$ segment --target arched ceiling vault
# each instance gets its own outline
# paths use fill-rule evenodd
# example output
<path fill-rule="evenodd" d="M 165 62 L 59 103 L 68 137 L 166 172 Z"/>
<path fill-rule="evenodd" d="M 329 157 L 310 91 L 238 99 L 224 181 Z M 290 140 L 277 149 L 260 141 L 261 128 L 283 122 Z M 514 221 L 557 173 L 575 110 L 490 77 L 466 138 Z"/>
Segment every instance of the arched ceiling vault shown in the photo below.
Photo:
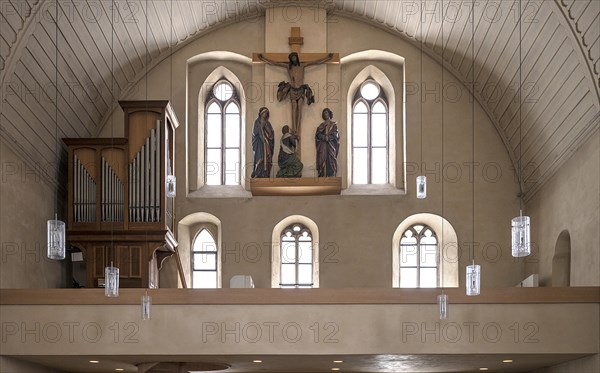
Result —
<path fill-rule="evenodd" d="M 90 0 L 86 2 L 71 0 L 1 0 L 0 75 L 2 87 L 1 135 L 28 161 L 42 164 L 55 162 L 55 120 L 54 85 L 58 77 L 58 137 L 95 137 L 118 99 L 126 98 L 129 91 L 149 70 L 182 46 L 223 25 L 263 15 L 266 7 L 286 5 L 316 6 L 325 7 L 330 14 L 351 17 L 387 30 L 412 43 L 440 62 L 449 71 L 469 87 L 472 81 L 472 64 L 476 97 L 495 125 L 514 163 L 522 165 L 525 196 L 530 198 L 600 125 L 600 2 L 593 0 L 521 0 L 521 13 L 518 1 L 478 0 L 474 8 L 475 28 L 474 39 L 470 20 L 471 0 L 215 0 Z M 521 64 L 522 99 L 519 106 L 519 68 Z M 519 59 L 519 40 L 522 54 Z"/>

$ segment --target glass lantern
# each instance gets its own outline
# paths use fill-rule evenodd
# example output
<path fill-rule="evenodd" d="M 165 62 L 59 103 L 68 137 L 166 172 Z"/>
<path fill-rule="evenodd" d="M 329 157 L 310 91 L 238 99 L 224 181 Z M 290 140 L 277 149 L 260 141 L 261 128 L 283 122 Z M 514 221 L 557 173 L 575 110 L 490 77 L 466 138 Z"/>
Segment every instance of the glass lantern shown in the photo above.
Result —
<path fill-rule="evenodd" d="M 512 257 L 522 257 L 527 256 L 531 254 L 530 231 L 530 217 L 521 215 L 512 219 Z"/>
<path fill-rule="evenodd" d="M 166 179 L 166 196 L 169 198 L 174 198 L 176 195 L 176 177 L 173 175 L 168 175 Z"/>
<path fill-rule="evenodd" d="M 47 221 L 47 258 L 54 260 L 61 260 L 65 259 L 66 255 L 65 238 L 65 223 L 59 220 L 56 219 Z"/>
<path fill-rule="evenodd" d="M 448 298 L 447 294 L 441 294 L 439 295 L 438 296 L 439 318 L 442 319 L 447 319 L 448 315 Z"/>
<path fill-rule="evenodd" d="M 141 319 L 144 320 L 149 320 L 151 317 L 151 311 L 152 297 L 147 294 L 147 293 L 141 296 Z"/>
<path fill-rule="evenodd" d="M 105 296 L 110 297 L 118 297 L 119 293 L 119 268 L 115 267 L 111 264 L 112 265 L 105 268 Z"/>
<path fill-rule="evenodd" d="M 149 283 L 148 287 L 152 289 L 158 288 L 159 287 L 158 274 L 157 262 L 155 257 L 153 257 L 153 259 L 149 261 Z"/>
<path fill-rule="evenodd" d="M 426 176 L 417 176 L 416 180 L 417 188 L 417 198 L 420 199 L 425 199 L 427 194 L 426 187 Z"/>
<path fill-rule="evenodd" d="M 475 296 L 480 294 L 480 265 L 475 265 L 473 261 L 473 264 L 466 267 L 466 296 Z"/>

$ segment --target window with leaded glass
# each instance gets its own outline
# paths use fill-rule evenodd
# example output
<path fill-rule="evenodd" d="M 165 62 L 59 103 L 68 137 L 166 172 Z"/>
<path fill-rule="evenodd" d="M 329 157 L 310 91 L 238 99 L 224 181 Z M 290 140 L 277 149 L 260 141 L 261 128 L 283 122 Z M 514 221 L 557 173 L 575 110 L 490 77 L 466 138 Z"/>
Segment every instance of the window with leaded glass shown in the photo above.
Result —
<path fill-rule="evenodd" d="M 241 169 L 241 118 L 239 97 L 233 85 L 228 80 L 219 80 L 212 88 L 206 102 L 205 119 L 205 181 L 207 185 L 239 185 Z"/>
<path fill-rule="evenodd" d="M 352 113 L 352 184 L 388 184 L 389 176 L 388 152 L 389 146 L 388 131 L 388 124 L 389 116 L 387 100 L 381 86 L 370 78 L 364 82 L 357 91 L 354 99 Z"/>
<path fill-rule="evenodd" d="M 283 231 L 281 236 L 280 253 L 281 266 L 280 273 L 280 286 L 283 288 L 309 288 L 313 287 L 313 257 L 312 236 L 310 230 L 301 224 L 296 223 L 289 226 Z"/>
<path fill-rule="evenodd" d="M 194 239 L 192 247 L 192 288 L 217 288 L 217 246 L 213 237 L 207 229 L 202 229 L 198 235 Z"/>
<path fill-rule="evenodd" d="M 434 288 L 438 286 L 439 282 L 439 259 L 438 240 L 434 231 L 429 227 L 425 225 L 413 225 L 405 231 L 400 241 L 399 255 L 400 261 L 400 279 L 399 283 L 401 288 Z"/>

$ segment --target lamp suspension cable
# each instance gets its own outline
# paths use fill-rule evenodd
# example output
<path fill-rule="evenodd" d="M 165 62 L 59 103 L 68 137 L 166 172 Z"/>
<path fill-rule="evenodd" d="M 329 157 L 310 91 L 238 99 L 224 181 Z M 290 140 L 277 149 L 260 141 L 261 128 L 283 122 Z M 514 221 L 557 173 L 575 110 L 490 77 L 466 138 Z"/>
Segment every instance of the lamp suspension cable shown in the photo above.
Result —
<path fill-rule="evenodd" d="M 170 52 L 170 95 L 169 100 L 172 101 L 173 83 L 173 44 L 172 42 L 173 26 L 172 22 L 173 18 L 172 16 L 173 12 L 173 2 L 171 2 L 171 19 L 170 38 L 169 42 Z"/>
<path fill-rule="evenodd" d="M 113 261 L 111 260 L 110 265 L 105 267 L 105 297 L 119 297 L 119 268 L 115 266 Z M 111 92 L 110 96 L 111 100 L 111 109 L 114 108 L 115 95 L 114 92 L 114 35 L 115 32 L 114 27 L 114 18 L 115 0 L 111 0 L 111 7 L 110 17 L 111 29 Z M 116 254 L 114 242 L 114 222 L 111 221 L 110 228 L 110 251 L 114 257 Z M 114 149 L 114 122 L 113 115 L 111 115 L 111 149 Z"/>
<path fill-rule="evenodd" d="M 522 37 L 522 1 L 519 0 L 519 16 L 518 20 L 519 24 L 519 43 L 518 47 L 519 51 L 519 83 L 518 96 L 519 106 L 518 110 L 519 126 L 519 147 L 517 163 L 517 178 L 519 185 L 519 216 L 513 218 L 511 223 L 512 243 L 512 257 L 523 257 L 531 254 L 530 231 L 530 216 L 523 216 L 523 205 L 524 183 L 522 165 L 522 82 Z"/>
<path fill-rule="evenodd" d="M 523 171 L 521 168 L 521 158 L 523 155 L 523 139 L 521 135 L 522 120 L 521 115 L 521 90 L 523 86 L 523 76 L 521 73 L 523 65 L 523 56 L 521 53 L 521 45 L 523 37 L 521 25 L 521 0 L 519 0 L 519 157 L 518 161 L 519 175 L 519 216 L 523 216 Z"/>
<path fill-rule="evenodd" d="M 426 177 L 423 171 L 423 106 L 424 102 L 423 97 L 423 41 L 424 37 L 423 26 L 423 8 L 424 4 L 421 0 L 420 23 L 421 34 L 420 47 L 420 117 L 420 166 L 419 164 L 420 175 L 416 179 L 416 188 L 417 190 L 416 195 L 418 199 L 422 199 L 426 198 L 427 191 L 426 186 Z"/>
<path fill-rule="evenodd" d="M 55 13 L 55 42 L 56 46 L 55 51 L 55 147 L 56 159 L 57 163 L 56 166 L 56 170 L 58 170 L 60 161 L 59 155 L 58 142 L 58 85 L 59 87 L 58 78 L 58 39 L 59 35 L 58 26 L 58 0 L 56 0 Z M 56 188 L 55 211 L 55 219 L 57 222 L 58 201 L 59 197 L 58 192 L 58 182 Z M 56 176 L 58 177 L 58 171 Z"/>
<path fill-rule="evenodd" d="M 420 162 L 421 162 L 420 166 L 421 174 L 424 174 L 422 169 L 423 165 L 423 103 L 424 105 L 423 98 L 423 91 L 422 93 L 423 87 L 423 38 L 424 40 L 422 12 L 424 4 L 422 0 L 421 2 L 421 18 L 420 22 L 421 28 L 420 53 L 420 82 L 421 86 L 420 89 Z"/>
<path fill-rule="evenodd" d="M 141 320 L 150 320 L 151 316 L 151 312 L 152 298 L 148 294 L 148 289 L 146 289 L 144 294 L 142 294 L 140 302 L 141 310 Z M 145 50 L 146 54 L 145 59 L 146 101 L 146 105 L 148 105 L 148 54 L 149 56 L 148 45 L 148 1 L 146 0 L 145 3 L 146 12 L 145 39 Z M 149 288 L 154 281 L 150 281 L 151 273 L 155 272 L 154 271 L 154 267 L 157 263 L 153 260 L 150 260 L 148 266 L 149 264 L 149 277 L 148 286 Z M 156 146 L 156 151 L 159 151 L 159 146 Z M 156 139 L 155 141 L 160 142 L 160 139 Z"/>
<path fill-rule="evenodd" d="M 471 254 L 471 264 L 466 267 L 466 295 L 471 296 L 476 296 L 480 294 L 480 265 L 475 265 L 475 178 L 474 174 L 475 142 L 475 84 L 474 80 L 475 56 L 474 52 L 475 34 L 475 19 L 474 15 L 475 9 L 475 0 L 472 0 L 471 19 L 471 29 L 472 33 L 471 46 L 471 114 L 472 142 L 471 147 L 473 171 L 471 174 L 472 192 L 472 231 Z"/>
<path fill-rule="evenodd" d="M 58 136 L 58 101 L 59 97 L 58 66 L 58 43 L 59 37 L 58 14 L 58 0 L 55 0 L 55 89 L 55 150 L 56 162 L 55 175 L 49 175 L 49 177 L 53 177 L 55 181 L 56 192 L 55 197 L 55 213 L 53 219 L 47 221 L 47 258 L 54 260 L 62 260 L 66 258 L 66 253 L 65 222 L 58 220 L 58 206 L 60 182 L 58 180 L 60 173 L 60 154 Z"/>
<path fill-rule="evenodd" d="M 444 103 L 445 99 L 444 94 L 444 71 L 445 51 L 445 47 L 444 43 L 445 39 L 444 34 L 444 1 L 442 0 L 441 5 L 441 15 L 442 23 L 441 27 L 442 45 L 442 57 L 441 80 L 441 162 L 441 201 L 442 229 L 441 236 L 443 239 L 443 228 L 444 206 L 444 160 Z M 443 293 L 443 286 L 442 291 Z"/>
<path fill-rule="evenodd" d="M 113 14 L 115 6 L 114 0 L 112 0 L 111 19 L 111 31 L 112 29 L 111 36 L 111 107 L 115 108 L 115 100 L 114 83 L 115 79 L 114 70 L 114 58 L 115 60 L 114 51 L 114 14 Z M 111 141 L 114 150 L 114 119 L 112 114 L 111 117 Z M 113 226 L 111 223 L 111 244 L 113 240 Z"/>
<path fill-rule="evenodd" d="M 474 0 L 472 1 L 471 18 L 472 37 L 471 44 L 471 53 L 472 57 L 471 70 L 471 116 L 472 138 L 471 150 L 472 156 L 472 164 L 474 168 L 475 149 L 475 133 L 474 118 L 475 114 L 474 110 L 475 106 L 475 98 L 474 65 L 474 55 L 475 31 L 474 24 L 475 20 L 474 16 L 475 6 Z M 473 168 L 472 177 L 472 226 L 472 250 L 471 259 L 473 266 L 475 262 L 475 225 L 475 178 L 474 170 Z"/>
<path fill-rule="evenodd" d="M 445 51 L 446 47 L 444 44 L 445 37 L 444 36 L 444 16 L 445 18 L 444 9 L 444 0 L 442 0 L 442 38 L 442 83 L 441 87 L 442 107 L 442 144 L 441 148 L 442 152 L 442 165 L 441 169 L 442 189 L 442 230 L 441 234 L 442 238 L 442 250 L 445 243 L 444 240 L 444 177 L 444 103 L 445 99 L 444 94 L 444 65 Z M 442 293 L 444 290 L 442 286 Z"/>
<path fill-rule="evenodd" d="M 172 199 L 176 197 L 176 181 L 175 170 L 169 165 L 167 166 L 166 183 L 166 188 L 165 193 L 167 198 L 172 198 Z M 171 40 L 169 41 L 170 53 L 170 93 L 169 100 L 172 101 L 173 81 L 173 61 L 172 38 L 173 27 L 172 23 L 173 5 L 173 1 L 170 2 L 171 8 Z M 170 149 L 166 149 L 167 154 Z"/>
<path fill-rule="evenodd" d="M 442 16 L 442 28 L 441 32 L 442 36 L 442 58 L 441 81 L 441 98 L 442 100 L 441 105 L 442 109 L 441 116 L 441 151 L 442 163 L 441 168 L 442 172 L 441 177 L 441 199 L 442 203 L 441 207 L 442 221 L 442 229 L 441 236 L 443 240 L 444 234 L 444 228 L 443 230 L 444 221 L 444 171 L 443 173 L 444 167 L 444 103 L 445 99 L 444 94 L 444 61 L 445 57 L 444 32 L 444 4 L 443 0 L 442 1 L 442 6 L 441 10 Z M 443 285 L 442 287 L 442 295 L 443 293 Z"/>
<path fill-rule="evenodd" d="M 443 279 L 444 275 L 443 271 L 444 267 L 443 262 L 444 257 L 441 252 L 443 248 L 444 236 L 444 177 L 442 171 L 441 193 L 441 207 L 442 223 L 441 221 L 442 230 L 438 236 L 438 249 L 437 253 L 439 266 L 438 271 L 438 275 L 440 279 L 441 289 L 441 293 L 438 297 L 438 310 L 440 319 L 447 319 L 448 315 L 448 296 L 444 292 Z M 443 170 L 444 166 L 444 85 L 444 21 L 443 0 L 442 1 L 442 6 L 441 10 L 442 14 L 442 24 L 441 28 L 442 42 L 442 58 L 441 81 L 441 97 L 442 101 L 441 126 L 441 134 L 442 132 L 441 141 L 442 163 L 441 169 Z M 423 8 L 420 9 L 423 13 Z"/>

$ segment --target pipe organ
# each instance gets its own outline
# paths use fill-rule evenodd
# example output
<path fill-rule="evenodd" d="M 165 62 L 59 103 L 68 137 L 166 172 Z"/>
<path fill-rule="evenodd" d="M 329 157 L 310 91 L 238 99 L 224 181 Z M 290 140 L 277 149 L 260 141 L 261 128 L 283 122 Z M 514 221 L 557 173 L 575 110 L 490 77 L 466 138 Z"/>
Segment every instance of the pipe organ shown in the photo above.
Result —
<path fill-rule="evenodd" d="M 158 285 L 158 267 L 166 257 L 175 254 L 181 281 L 185 285 L 175 237 L 174 200 L 166 194 L 166 179 L 174 171 L 174 132 L 179 124 L 169 101 L 120 101 L 124 114 L 124 138 L 75 138 L 63 139 L 68 148 L 68 217 L 67 238 L 70 244 L 83 252 L 86 263 L 87 276 L 86 287 L 103 286 L 104 267 L 112 263 L 120 269 L 120 283 L 122 287 L 154 287 Z"/>

